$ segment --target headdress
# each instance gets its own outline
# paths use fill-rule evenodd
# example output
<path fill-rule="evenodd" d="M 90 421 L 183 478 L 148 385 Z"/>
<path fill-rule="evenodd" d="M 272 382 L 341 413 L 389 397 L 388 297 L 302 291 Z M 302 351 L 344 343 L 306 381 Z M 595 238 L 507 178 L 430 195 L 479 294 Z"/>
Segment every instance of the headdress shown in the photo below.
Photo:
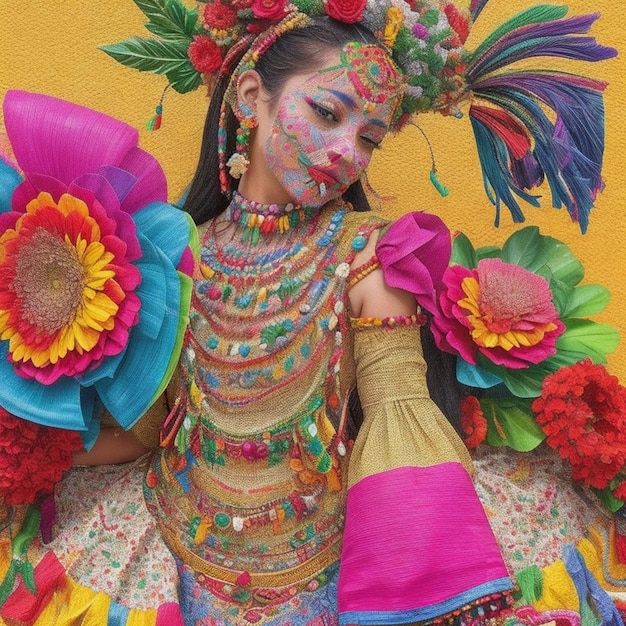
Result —
<path fill-rule="evenodd" d="M 565 207 L 584 233 L 596 194 L 602 187 L 601 171 L 604 143 L 603 82 L 560 71 L 509 67 L 518 61 L 538 57 L 557 57 L 590 62 L 614 57 L 616 50 L 598 44 L 593 37 L 585 36 L 598 14 L 566 18 L 567 8 L 542 4 L 520 12 L 495 30 L 472 52 L 465 45 L 472 26 L 488 0 L 472 0 L 467 10 L 448 0 L 292 0 L 214 0 L 198 3 L 198 9 L 188 9 L 177 0 L 162 3 L 155 0 L 133 0 L 150 20 L 146 27 L 156 37 L 147 39 L 136 37 L 101 48 L 118 61 L 139 70 L 165 74 L 172 88 L 182 93 L 198 88 L 203 82 L 211 88 L 218 76 L 233 72 L 233 51 L 250 45 L 259 51 L 259 41 L 272 42 L 276 37 L 275 24 L 285 32 L 285 20 L 299 14 L 311 17 L 326 15 L 343 23 L 358 23 L 373 33 L 388 51 L 406 79 L 406 89 L 393 129 L 401 129 L 417 112 L 436 111 L 448 116 L 461 117 L 462 103 L 469 102 L 469 115 L 476 140 L 487 195 L 496 208 L 496 225 L 502 202 L 508 207 L 516 223 L 524 220 L 518 198 L 538 207 L 539 201 L 530 191 L 547 181 L 555 208 Z"/>

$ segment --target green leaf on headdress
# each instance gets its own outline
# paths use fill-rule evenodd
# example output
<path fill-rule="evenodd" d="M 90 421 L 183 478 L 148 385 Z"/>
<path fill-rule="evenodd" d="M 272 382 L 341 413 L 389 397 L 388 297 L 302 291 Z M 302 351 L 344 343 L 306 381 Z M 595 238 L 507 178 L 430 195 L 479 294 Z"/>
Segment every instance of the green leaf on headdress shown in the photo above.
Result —
<path fill-rule="evenodd" d="M 480 405 L 488 424 L 486 442 L 493 446 L 508 446 L 517 451 L 526 452 L 536 448 L 545 438 L 544 432 L 536 422 L 531 408 L 532 400 L 516 398 L 499 398 L 495 399 L 480 399 Z"/>
<path fill-rule="evenodd" d="M 149 18 L 150 22 L 146 24 L 146 29 L 157 36 L 166 39 L 176 39 L 183 38 L 190 40 L 193 35 L 200 32 L 201 28 L 198 22 L 197 9 L 189 9 L 177 0 L 133 0 L 139 9 Z"/>
<path fill-rule="evenodd" d="M 183 93 L 196 89 L 201 81 L 201 77 L 189 60 L 187 53 L 187 43 L 181 40 L 177 41 L 166 41 L 133 37 L 116 44 L 101 46 L 100 49 L 122 64 L 137 70 L 165 74 L 176 91 Z"/>

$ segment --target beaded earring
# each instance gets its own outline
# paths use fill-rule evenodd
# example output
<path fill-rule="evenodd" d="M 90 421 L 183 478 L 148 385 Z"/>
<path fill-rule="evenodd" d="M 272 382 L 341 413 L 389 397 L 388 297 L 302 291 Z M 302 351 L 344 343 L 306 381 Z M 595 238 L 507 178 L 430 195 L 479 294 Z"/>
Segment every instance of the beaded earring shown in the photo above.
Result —
<path fill-rule="evenodd" d="M 244 165 L 246 169 L 249 163 L 244 151 L 249 142 L 249 132 L 251 127 L 246 130 L 245 123 L 245 115 L 242 114 L 240 118 L 237 110 L 242 108 L 237 102 L 237 82 L 244 71 L 254 68 L 260 57 L 281 35 L 291 30 L 306 26 L 310 19 L 305 13 L 291 12 L 283 20 L 269 28 L 256 37 L 235 68 L 230 75 L 230 79 L 222 100 L 218 133 L 218 144 L 217 148 L 218 156 L 220 185 L 222 192 L 226 193 L 230 192 L 228 176 L 226 169 L 232 161 L 238 164 L 238 171 L 242 172 L 239 166 Z M 232 109 L 240 124 L 240 128 L 237 132 L 236 145 L 237 152 L 226 161 L 227 127 L 227 108 Z M 227 57 L 221 67 L 230 69 L 230 63 Z M 230 172 L 232 177 L 237 177 L 234 172 L 231 167 Z M 232 47 L 240 51 L 238 45 Z M 250 39 L 241 39 L 245 42 Z"/>
<path fill-rule="evenodd" d="M 257 126 L 258 122 L 256 116 L 251 108 L 245 102 L 240 102 L 235 113 L 239 121 L 239 126 L 236 132 L 236 137 L 235 141 L 236 147 L 236 151 L 228 160 L 226 164 L 232 177 L 238 179 L 246 172 L 249 165 L 248 151 L 251 130 Z"/>

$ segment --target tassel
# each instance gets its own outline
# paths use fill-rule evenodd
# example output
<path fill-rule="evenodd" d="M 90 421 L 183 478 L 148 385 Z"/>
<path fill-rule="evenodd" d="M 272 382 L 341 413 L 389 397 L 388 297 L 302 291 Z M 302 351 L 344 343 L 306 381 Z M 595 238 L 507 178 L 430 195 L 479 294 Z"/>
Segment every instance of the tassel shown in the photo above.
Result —
<path fill-rule="evenodd" d="M 428 147 L 431 159 L 431 170 L 429 174 L 430 181 L 442 197 L 447 197 L 449 194 L 449 189 L 440 182 L 437 176 L 437 170 L 432 146 L 424 130 L 417 124 L 413 121 L 412 125 L 420 132 Z"/>
<path fill-rule="evenodd" d="M 435 169 L 432 169 L 429 174 L 430 180 L 434 187 L 435 187 L 442 197 L 446 197 L 450 194 L 448 188 L 443 185 L 437 178 Z"/>
<path fill-rule="evenodd" d="M 146 130 L 151 131 L 155 131 L 160 129 L 162 122 L 163 103 L 164 97 L 169 88 L 169 84 L 163 91 L 158 104 L 155 108 L 155 115 L 147 122 L 146 126 Z"/>
<path fill-rule="evenodd" d="M 539 5 L 520 12 L 494 31 L 472 54 L 468 66 L 467 77 L 472 99 L 469 115 L 476 140 L 486 193 L 496 210 L 496 226 L 499 221 L 500 203 L 507 205 L 515 223 L 525 221 L 517 198 L 539 207 L 538 197 L 528 192 L 547 181 L 554 208 L 565 206 L 573 221 L 578 222 L 582 233 L 587 230 L 589 213 L 602 186 L 601 172 L 604 144 L 604 114 L 602 93 L 606 84 L 570 73 L 538 69 L 519 69 L 518 62 L 540 57 L 592 62 L 608 59 L 616 55 L 616 50 L 598 44 L 593 37 L 584 36 L 599 15 L 595 14 L 564 19 L 568 7 Z M 475 18 L 485 3 L 473 0 L 471 11 Z"/>

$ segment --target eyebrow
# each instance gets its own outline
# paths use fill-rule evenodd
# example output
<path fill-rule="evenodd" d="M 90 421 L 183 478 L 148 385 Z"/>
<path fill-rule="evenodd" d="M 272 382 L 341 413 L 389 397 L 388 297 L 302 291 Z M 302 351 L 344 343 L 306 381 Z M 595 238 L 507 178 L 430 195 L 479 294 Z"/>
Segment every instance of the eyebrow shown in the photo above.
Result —
<path fill-rule="evenodd" d="M 346 93 L 329 88 L 327 88 L 327 91 L 335 96 L 345 105 L 351 108 L 356 109 L 358 104 Z M 367 120 L 372 124 L 381 128 L 388 131 L 388 125 L 381 120 L 374 118 Z"/>

